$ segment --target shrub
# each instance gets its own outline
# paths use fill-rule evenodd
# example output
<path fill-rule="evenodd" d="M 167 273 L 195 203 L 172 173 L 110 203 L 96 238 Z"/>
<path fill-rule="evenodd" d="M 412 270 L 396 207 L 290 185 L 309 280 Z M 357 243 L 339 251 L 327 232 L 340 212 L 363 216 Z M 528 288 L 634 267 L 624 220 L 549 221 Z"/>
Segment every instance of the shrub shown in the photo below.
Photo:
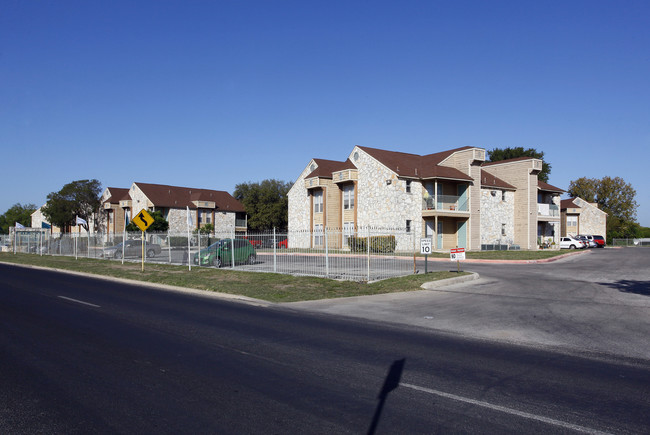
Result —
<path fill-rule="evenodd" d="M 372 236 L 370 239 L 370 251 L 374 253 L 390 253 L 395 251 L 396 243 L 395 236 Z M 353 252 L 367 252 L 368 248 L 368 238 L 360 237 L 348 237 L 348 245 Z"/>

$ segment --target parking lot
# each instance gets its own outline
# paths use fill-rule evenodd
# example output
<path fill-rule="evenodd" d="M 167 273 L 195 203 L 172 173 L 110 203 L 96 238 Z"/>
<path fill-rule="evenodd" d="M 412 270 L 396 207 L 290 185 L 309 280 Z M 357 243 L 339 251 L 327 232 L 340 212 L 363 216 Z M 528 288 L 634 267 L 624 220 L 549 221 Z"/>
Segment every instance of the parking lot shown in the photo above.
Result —
<path fill-rule="evenodd" d="M 650 360 L 650 266 L 650 249 L 641 248 L 593 249 L 578 255 L 548 263 L 528 264 L 463 263 L 463 269 L 480 274 L 479 280 L 416 292 L 292 303 L 286 307 L 362 318 L 375 321 L 401 323 L 412 327 L 446 331 L 471 337 L 547 347 L 583 354 L 609 355 Z M 435 263 L 432 270 L 449 269 L 450 263 Z"/>

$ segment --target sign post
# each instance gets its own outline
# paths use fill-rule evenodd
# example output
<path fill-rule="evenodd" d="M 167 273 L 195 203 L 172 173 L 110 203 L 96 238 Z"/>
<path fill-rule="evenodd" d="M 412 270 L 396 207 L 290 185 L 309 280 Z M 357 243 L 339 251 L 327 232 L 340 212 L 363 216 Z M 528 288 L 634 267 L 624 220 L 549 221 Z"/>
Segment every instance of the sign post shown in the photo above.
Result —
<path fill-rule="evenodd" d="M 457 272 L 460 273 L 460 260 L 465 260 L 465 248 L 452 248 L 450 254 L 450 260 L 452 261 L 456 261 L 457 263 Z"/>
<path fill-rule="evenodd" d="M 148 227 L 153 224 L 154 220 L 150 214 L 145 210 L 147 209 L 142 209 L 132 220 L 133 223 L 141 229 L 142 233 L 141 241 L 142 249 L 142 266 L 141 270 L 144 271 L 145 251 L 145 232 Z"/>
<path fill-rule="evenodd" d="M 432 251 L 432 238 L 428 237 L 426 238 L 421 238 L 420 243 L 421 252 L 425 257 L 425 274 L 429 273 L 428 272 L 428 256 Z"/>

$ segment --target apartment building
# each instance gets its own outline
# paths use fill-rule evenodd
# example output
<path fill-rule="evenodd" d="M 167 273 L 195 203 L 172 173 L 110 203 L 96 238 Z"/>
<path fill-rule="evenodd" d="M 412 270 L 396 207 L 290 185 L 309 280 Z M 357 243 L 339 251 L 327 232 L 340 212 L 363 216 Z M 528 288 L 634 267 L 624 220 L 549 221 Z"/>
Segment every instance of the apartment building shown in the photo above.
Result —
<path fill-rule="evenodd" d="M 487 249 L 491 244 L 513 248 L 537 249 L 539 235 L 557 243 L 560 233 L 559 197 L 562 190 L 538 181 L 537 176 L 543 167 L 540 159 L 524 158 L 486 164 L 486 150 L 478 147 L 463 147 L 426 155 L 419 155 L 360 146 L 355 146 L 345 160 L 337 161 L 312 158 L 289 191 L 289 245 L 296 247 L 316 247 L 325 244 L 322 234 L 326 228 L 341 230 L 343 239 L 366 227 L 383 228 L 388 232 L 396 229 L 398 250 L 413 250 L 413 237 L 432 237 L 435 250 L 446 250 L 457 246 L 472 250 Z M 341 246 L 346 247 L 340 240 L 334 240 Z"/>

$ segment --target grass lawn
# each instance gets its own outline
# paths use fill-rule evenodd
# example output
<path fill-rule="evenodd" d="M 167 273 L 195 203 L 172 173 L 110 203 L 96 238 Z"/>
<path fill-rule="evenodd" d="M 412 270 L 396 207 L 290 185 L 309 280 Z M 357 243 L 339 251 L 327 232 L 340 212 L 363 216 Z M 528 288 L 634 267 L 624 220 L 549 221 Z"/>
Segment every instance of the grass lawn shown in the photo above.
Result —
<path fill-rule="evenodd" d="M 187 266 L 178 266 L 159 264 L 146 264 L 144 272 L 141 271 L 141 264 L 83 258 L 76 260 L 72 257 L 42 256 L 26 254 L 0 253 L 0 262 L 24 264 L 121 278 L 245 296 L 272 302 L 288 302 L 323 299 L 421 290 L 420 286 L 425 282 L 459 276 L 458 273 L 445 271 L 389 279 L 369 284 L 312 277 L 296 277 L 289 275 L 238 271 L 219 269 L 194 267 L 189 272 Z"/>

